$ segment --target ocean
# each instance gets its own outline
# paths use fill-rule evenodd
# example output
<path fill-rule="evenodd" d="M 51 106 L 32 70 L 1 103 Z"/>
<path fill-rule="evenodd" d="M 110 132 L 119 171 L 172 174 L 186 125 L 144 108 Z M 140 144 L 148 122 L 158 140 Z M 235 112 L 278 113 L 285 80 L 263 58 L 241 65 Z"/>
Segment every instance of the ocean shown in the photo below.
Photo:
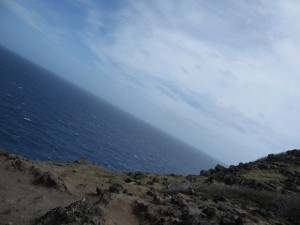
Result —
<path fill-rule="evenodd" d="M 81 157 L 85 157 L 88 161 L 98 163 L 111 170 L 118 171 L 138 171 L 159 173 L 190 174 L 199 174 L 199 170 L 212 168 L 219 162 L 206 154 L 140 120 L 105 101 L 60 78 L 52 73 L 5 49 L 0 46 L 0 146 L 8 150 L 25 156 L 31 159 L 64 162 L 71 162 Z"/>

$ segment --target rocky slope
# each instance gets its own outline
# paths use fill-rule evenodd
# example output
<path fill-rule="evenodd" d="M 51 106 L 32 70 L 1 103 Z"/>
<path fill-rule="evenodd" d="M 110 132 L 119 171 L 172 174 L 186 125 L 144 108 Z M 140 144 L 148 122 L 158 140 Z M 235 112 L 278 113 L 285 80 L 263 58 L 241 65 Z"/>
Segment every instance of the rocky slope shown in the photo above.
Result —
<path fill-rule="evenodd" d="M 21 156 L 0 150 L 0 224 L 18 224 L 22 225 L 33 224 L 37 225 L 80 224 L 99 224 L 103 225 L 118 224 L 130 225 L 141 224 L 145 225 L 156 224 L 180 224 L 184 225 L 217 224 L 229 225 L 240 224 L 300 224 L 300 150 L 293 150 L 277 155 L 272 154 L 257 161 L 227 168 L 217 165 L 215 169 L 207 171 L 201 171 L 199 176 L 192 175 L 186 176 L 152 174 L 139 172 L 131 173 L 116 173 L 109 171 L 98 165 L 86 163 L 84 159 L 80 159 L 72 163 L 61 163 L 34 161 L 29 160 Z"/>

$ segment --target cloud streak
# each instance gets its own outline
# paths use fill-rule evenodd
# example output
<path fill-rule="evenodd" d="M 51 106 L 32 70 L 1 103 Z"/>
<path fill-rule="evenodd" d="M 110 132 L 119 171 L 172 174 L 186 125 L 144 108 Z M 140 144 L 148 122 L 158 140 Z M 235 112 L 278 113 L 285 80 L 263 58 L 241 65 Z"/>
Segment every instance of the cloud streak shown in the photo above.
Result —
<path fill-rule="evenodd" d="M 53 23 L 45 22 L 47 16 L 56 13 L 50 10 L 43 16 L 33 7 L 20 2 L 6 3 L 25 21 L 41 33 L 47 35 L 53 44 L 64 43 L 71 36 L 79 41 L 75 43 L 86 51 L 89 58 L 86 63 L 95 71 L 93 79 L 83 85 L 85 87 L 147 121 L 228 163 L 236 163 L 241 159 L 245 161 L 252 160 L 272 151 L 280 151 L 299 146 L 298 141 L 300 118 L 300 107 L 298 103 L 300 92 L 299 86 L 300 82 L 300 48 L 298 42 L 300 35 L 300 27 L 297 22 L 300 18 L 300 4 L 296 1 L 194 1 L 125 1 L 121 3 L 112 1 L 111 3 L 78 0 L 68 2 L 81 12 L 78 25 L 70 29 L 66 26 L 54 29 Z M 80 55 L 71 54 L 69 49 L 65 48 L 65 52 L 80 61 Z M 104 86 L 113 87 L 116 93 L 107 93 Z M 37 23 L 39 17 L 43 18 Z"/>

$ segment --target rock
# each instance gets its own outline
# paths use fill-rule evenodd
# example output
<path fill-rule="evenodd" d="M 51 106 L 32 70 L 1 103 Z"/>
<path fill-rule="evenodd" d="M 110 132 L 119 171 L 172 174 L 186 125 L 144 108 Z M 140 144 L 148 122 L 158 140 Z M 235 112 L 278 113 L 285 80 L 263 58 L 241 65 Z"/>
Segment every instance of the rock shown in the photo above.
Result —
<path fill-rule="evenodd" d="M 175 224 L 180 224 L 180 219 L 175 217 L 171 217 L 171 222 L 170 220 L 171 224 L 177 225 Z"/>
<path fill-rule="evenodd" d="M 155 196 L 155 193 L 151 191 L 147 191 L 146 194 L 147 195 L 153 197 Z"/>
<path fill-rule="evenodd" d="M 299 179 L 300 179 L 300 172 L 296 171 L 295 171 L 293 176 Z"/>
<path fill-rule="evenodd" d="M 146 177 L 146 174 L 141 172 L 137 172 L 133 174 L 135 175 L 133 177 L 135 178 L 133 179 L 140 180 Z"/>
<path fill-rule="evenodd" d="M 45 172 L 47 173 L 44 173 L 40 176 L 35 179 L 34 182 L 35 185 L 42 185 L 46 187 L 53 188 L 54 188 L 62 192 L 66 191 L 68 190 L 66 185 L 63 183 L 61 178 L 56 176 L 53 174 L 49 172 Z"/>
<path fill-rule="evenodd" d="M 101 191 L 101 190 L 97 193 L 99 197 L 99 201 L 98 199 L 97 204 L 103 205 L 107 205 L 111 200 L 111 196 L 109 192 L 106 190 Z"/>
<path fill-rule="evenodd" d="M 278 157 L 274 154 L 269 154 L 267 157 L 268 160 L 273 160 L 277 158 Z"/>
<path fill-rule="evenodd" d="M 0 156 L 3 156 L 8 157 L 9 153 L 8 153 L 2 148 L 0 148 Z"/>
<path fill-rule="evenodd" d="M 210 169 L 207 171 L 209 175 L 210 175 L 214 174 L 215 170 L 214 169 Z"/>
<path fill-rule="evenodd" d="M 238 170 L 236 166 L 232 165 L 230 165 L 228 169 L 229 172 L 234 172 Z"/>
<path fill-rule="evenodd" d="M 8 154 L 8 158 L 11 160 L 14 160 L 22 158 L 20 156 L 13 153 L 9 153 L 11 154 Z"/>
<path fill-rule="evenodd" d="M 127 183 L 133 182 L 134 181 L 130 178 L 126 178 L 124 181 Z"/>
<path fill-rule="evenodd" d="M 194 189 L 190 187 L 189 186 L 187 194 L 188 193 L 190 195 L 194 195 L 196 193 Z"/>
<path fill-rule="evenodd" d="M 12 167 L 13 165 L 14 169 L 19 171 L 23 173 L 26 171 L 26 166 L 24 162 L 22 160 L 18 159 L 13 162 L 12 163 Z"/>
<path fill-rule="evenodd" d="M 97 195 L 101 195 L 102 194 L 102 190 L 98 187 L 96 187 L 96 193 Z"/>
<path fill-rule="evenodd" d="M 239 216 L 229 215 L 231 216 L 222 217 L 220 223 L 220 225 L 242 225 L 244 224 L 244 220 L 240 217 Z"/>
<path fill-rule="evenodd" d="M 207 171 L 203 170 L 200 171 L 200 176 L 202 176 L 207 177 L 209 174 Z"/>
<path fill-rule="evenodd" d="M 87 162 L 85 158 L 84 157 L 80 157 L 80 158 L 74 161 L 74 163 L 81 164 L 87 164 Z"/>
<path fill-rule="evenodd" d="M 202 213 L 200 212 L 202 211 L 196 212 L 191 208 L 189 207 L 185 207 L 182 211 L 182 215 L 181 220 L 182 218 L 182 223 L 179 224 L 189 225 L 192 224 L 190 225 L 210 224 L 215 224 L 213 223 L 208 223 L 207 216 L 206 214 Z"/>
<path fill-rule="evenodd" d="M 153 197 L 153 203 L 158 204 L 162 204 L 163 202 L 161 198 L 155 194 Z"/>
<path fill-rule="evenodd" d="M 156 177 L 155 176 L 152 180 L 153 183 L 158 183 L 159 181 L 160 180 Z"/>
<path fill-rule="evenodd" d="M 226 174 L 223 179 L 224 183 L 228 185 L 232 185 L 236 183 L 237 183 L 238 179 L 235 175 L 231 174 Z"/>
<path fill-rule="evenodd" d="M 203 209 L 203 213 L 205 213 L 208 218 L 213 218 L 211 217 L 215 216 L 216 212 L 216 209 L 211 207 L 206 207 L 208 208 Z"/>
<path fill-rule="evenodd" d="M 223 170 L 216 172 L 214 175 L 214 177 L 216 180 L 223 181 L 225 176 L 229 174 L 224 170 Z"/>
<path fill-rule="evenodd" d="M 152 186 L 154 183 L 153 181 L 148 181 L 147 184 L 148 185 Z"/>
<path fill-rule="evenodd" d="M 142 185 L 141 181 L 136 181 L 136 183 L 135 181 L 136 185 Z"/>
<path fill-rule="evenodd" d="M 209 176 L 208 179 L 206 179 L 205 183 L 210 184 L 212 184 L 214 180 L 214 177 L 213 176 Z"/>
<path fill-rule="evenodd" d="M 258 168 L 263 170 L 266 169 L 270 169 L 271 166 L 267 164 L 260 164 L 259 163 Z"/>
<path fill-rule="evenodd" d="M 226 198 L 224 196 L 218 195 L 216 196 L 214 196 L 213 201 L 217 203 L 218 202 L 222 202 L 226 201 Z"/>
<path fill-rule="evenodd" d="M 196 182 L 196 176 L 194 175 L 188 175 L 188 177 L 187 175 L 185 179 L 190 182 Z"/>
<path fill-rule="evenodd" d="M 215 166 L 215 169 L 217 172 L 220 171 L 227 169 L 223 166 L 218 164 Z"/>
<path fill-rule="evenodd" d="M 117 183 L 112 184 L 109 188 L 109 191 L 113 193 L 121 193 L 123 190 L 124 189 L 122 185 Z"/>
<path fill-rule="evenodd" d="M 185 199 L 184 199 L 180 196 L 172 196 L 171 200 L 171 204 L 174 204 L 180 207 L 181 208 L 185 207 L 186 205 L 187 207 L 187 203 Z"/>
<path fill-rule="evenodd" d="M 201 195 L 200 200 L 204 201 L 208 201 L 208 198 L 204 196 L 202 196 Z"/>
<path fill-rule="evenodd" d="M 114 174 L 114 179 L 101 179 L 102 175 L 106 178 L 108 173 L 91 165 L 63 164 L 59 163 L 27 161 L 21 158 L 10 159 L 3 155 L 3 168 L 10 175 L 16 174 L 15 185 L 20 189 L 27 184 L 28 179 L 34 179 L 34 184 L 64 190 L 64 180 L 58 175 L 69 176 L 75 181 L 68 180 L 75 194 L 69 198 L 66 194 L 44 188 L 37 188 L 38 193 L 30 198 L 21 198 L 28 193 L 18 191 L 14 200 L 15 206 L 0 212 L 5 218 L 4 224 L 9 221 L 15 222 L 14 216 L 22 216 L 27 224 L 26 215 L 22 211 L 26 205 L 33 208 L 38 214 L 43 206 L 48 207 L 54 203 L 57 207 L 38 219 L 35 224 L 45 225 L 54 224 L 76 225 L 107 224 L 131 222 L 131 218 L 136 217 L 139 224 L 167 225 L 184 225 L 217 224 L 230 225 L 253 224 L 297 224 L 299 220 L 299 211 L 300 175 L 298 164 L 300 159 L 297 155 L 299 151 L 292 150 L 290 153 L 278 155 L 269 157 L 275 160 L 260 159 L 252 163 L 247 163 L 227 168 L 219 165 L 208 171 L 201 171 L 202 177 L 191 175 L 186 176 L 176 175 L 158 175 L 138 172 L 130 173 Z M 63 204 L 80 196 L 89 196 L 90 202 L 84 199 L 67 206 Z M 10 205 L 10 199 L 14 198 L 2 195 L 0 199 L 0 205 Z M 3 181 L 0 187 L 0 191 L 10 191 Z M 100 185 L 93 190 L 94 194 L 90 193 L 90 188 Z M 94 179 L 95 174 L 99 175 L 100 179 Z M 27 171 L 23 175 L 18 171 Z M 75 167 L 77 174 L 72 173 Z M 134 186 L 135 182 L 142 186 Z M 104 219 L 105 212 L 108 217 Z M 44 200 L 43 195 L 48 196 Z M 130 208 L 123 210 L 125 206 Z M 33 186 L 29 183 L 31 190 Z M 47 170 L 52 172 L 42 172 Z"/>
<path fill-rule="evenodd" d="M 298 149 L 293 149 L 295 150 L 290 150 L 285 153 L 288 155 L 300 156 L 300 150 Z"/>
<path fill-rule="evenodd" d="M 238 165 L 239 168 L 244 168 L 245 166 L 245 164 L 240 162 Z"/>
<path fill-rule="evenodd" d="M 183 209 L 182 214 L 182 219 L 185 223 L 186 224 L 192 224 L 193 219 L 193 215 L 192 215 L 187 207 Z"/>
<path fill-rule="evenodd" d="M 41 176 L 42 175 L 42 171 L 38 168 L 34 166 L 31 166 L 29 169 L 29 170 L 34 176 L 35 177 Z"/>
<path fill-rule="evenodd" d="M 279 172 L 283 174 L 285 176 L 294 176 L 297 174 L 295 172 L 297 171 L 290 171 L 289 169 L 283 168 L 278 170 L 280 171 Z"/>
<path fill-rule="evenodd" d="M 133 205 L 134 211 L 135 214 L 137 215 L 144 216 L 147 211 L 149 206 L 148 204 L 141 200 L 136 200 Z"/>
<path fill-rule="evenodd" d="M 96 204 L 90 203 L 87 199 L 83 198 L 83 199 L 72 204 L 66 207 L 61 207 L 55 208 L 51 210 L 41 217 L 35 221 L 34 225 L 53 225 L 70 224 L 77 225 L 86 224 L 97 225 L 102 224 L 103 213 L 100 207 Z"/>
<path fill-rule="evenodd" d="M 180 216 L 182 215 L 181 210 L 176 209 L 178 208 L 170 207 L 170 208 L 166 208 L 168 209 L 164 212 L 164 216 L 170 217 L 173 218 L 175 217 L 176 218 L 182 217 Z"/>

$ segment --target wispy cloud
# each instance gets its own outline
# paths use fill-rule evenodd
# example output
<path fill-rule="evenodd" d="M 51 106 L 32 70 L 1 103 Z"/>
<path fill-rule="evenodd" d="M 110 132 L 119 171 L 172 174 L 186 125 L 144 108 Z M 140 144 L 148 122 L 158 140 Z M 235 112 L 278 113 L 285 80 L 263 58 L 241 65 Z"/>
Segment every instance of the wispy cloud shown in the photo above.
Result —
<path fill-rule="evenodd" d="M 80 40 L 81 47 L 91 54 L 90 65 L 97 68 L 99 72 L 106 75 L 98 85 L 112 84 L 119 89 L 111 95 L 100 92 L 105 97 L 142 118 L 179 137 L 227 162 L 235 162 L 239 159 L 248 160 L 254 159 L 270 151 L 275 151 L 297 146 L 300 132 L 300 107 L 298 103 L 300 92 L 299 86 L 300 82 L 300 47 L 298 43 L 300 36 L 300 3 L 296 1 L 178 1 L 125 1 L 121 3 L 112 1 L 108 5 L 103 1 L 78 1 L 68 2 L 81 10 L 80 22 L 76 28 L 70 29 L 66 26 L 57 30 L 31 5 L 7 1 L 8 5 L 29 24 L 35 29 L 46 35 L 54 42 L 61 41 L 65 43 L 70 34 Z M 97 77 L 88 87 L 96 91 Z M 62 30 L 69 34 L 61 35 Z"/>

